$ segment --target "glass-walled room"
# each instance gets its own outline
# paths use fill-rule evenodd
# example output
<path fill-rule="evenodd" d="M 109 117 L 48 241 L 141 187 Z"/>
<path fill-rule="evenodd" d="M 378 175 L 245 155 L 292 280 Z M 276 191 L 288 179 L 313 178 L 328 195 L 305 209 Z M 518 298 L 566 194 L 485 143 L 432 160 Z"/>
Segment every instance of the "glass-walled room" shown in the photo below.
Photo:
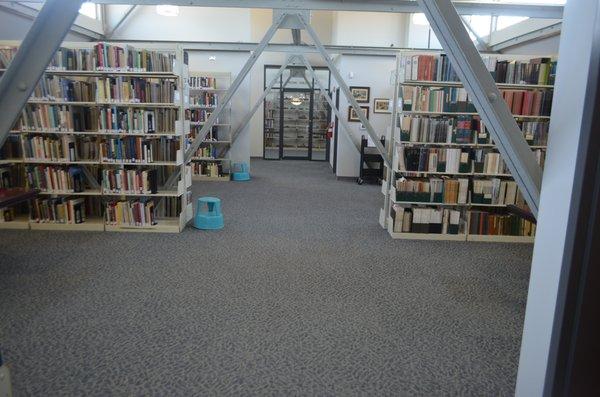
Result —
<path fill-rule="evenodd" d="M 331 110 L 323 93 L 316 88 L 312 78 L 304 66 L 290 66 L 282 74 L 278 82 L 267 97 L 264 104 L 264 124 L 263 157 L 267 159 L 277 160 L 282 159 L 294 159 L 324 161 L 328 160 L 329 142 L 327 138 L 328 122 Z M 330 79 L 330 71 L 325 67 L 313 67 L 321 83 L 329 87 Z M 264 73 L 265 87 L 278 73 L 280 66 L 272 65 L 266 65 Z"/>

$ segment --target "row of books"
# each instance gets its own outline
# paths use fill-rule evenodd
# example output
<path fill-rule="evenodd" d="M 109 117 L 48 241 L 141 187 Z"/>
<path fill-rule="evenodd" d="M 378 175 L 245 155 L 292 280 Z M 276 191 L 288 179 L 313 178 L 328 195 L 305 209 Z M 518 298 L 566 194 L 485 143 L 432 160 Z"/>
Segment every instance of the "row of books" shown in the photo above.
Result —
<path fill-rule="evenodd" d="M 155 203 L 151 200 L 148 201 L 140 200 L 134 201 L 113 201 L 106 203 L 105 220 L 108 225 L 136 227 L 143 227 L 152 226 L 157 224 L 155 210 Z"/>
<path fill-rule="evenodd" d="M 408 147 L 400 146 L 398 149 L 398 171 L 403 172 L 413 172 L 450 173 L 454 174 L 461 173 L 492 174 L 509 174 L 508 169 L 500 154 L 491 149 L 442 148 L 418 147 Z M 541 149 L 536 149 L 533 151 L 539 165 L 543 168 L 545 161 L 545 151 Z"/>
<path fill-rule="evenodd" d="M 396 201 L 407 202 L 441 203 L 452 204 L 468 204 L 469 180 L 465 178 L 453 179 L 429 178 L 431 179 L 401 179 L 396 182 Z"/>
<path fill-rule="evenodd" d="M 553 90 L 500 90 L 504 99 L 512 113 L 512 114 L 519 115 L 550 116 L 553 97 Z"/>
<path fill-rule="evenodd" d="M 32 99 L 54 101 L 89 102 L 94 101 L 104 103 L 108 102 L 131 103 L 174 103 L 177 86 L 175 82 L 171 80 L 138 78 L 134 77 L 97 77 L 92 81 L 82 81 L 56 76 L 44 76 L 36 86 L 32 95 Z"/>
<path fill-rule="evenodd" d="M 489 180 L 476 179 L 472 181 L 466 178 L 432 178 L 426 179 L 404 179 L 396 181 L 396 202 L 406 202 L 456 204 L 515 205 L 525 207 L 525 201 L 515 181 L 493 178 Z"/>
<path fill-rule="evenodd" d="M 108 193 L 146 194 L 155 194 L 158 190 L 158 179 L 157 170 L 152 169 L 148 170 L 132 169 L 102 169 L 102 186 L 103 192 Z"/>
<path fill-rule="evenodd" d="M 7 188 L 22 186 L 23 178 L 22 179 L 21 165 L 11 166 L 0 167 L 0 189 Z"/>
<path fill-rule="evenodd" d="M 492 143 L 489 132 L 481 119 L 477 116 L 462 115 L 456 116 L 433 116 L 411 115 L 399 115 L 401 139 L 402 142 L 425 143 L 486 144 Z M 522 131 L 526 140 L 530 145 L 539 146 L 546 146 L 549 132 L 549 121 L 528 121 L 518 120 L 517 124 Z"/>
<path fill-rule="evenodd" d="M 536 227 L 533 223 L 529 221 L 514 215 L 499 214 L 480 211 L 471 211 L 469 220 L 468 229 L 470 234 L 477 235 L 513 236 L 534 236 Z"/>
<path fill-rule="evenodd" d="M 95 86 L 96 90 L 96 102 L 121 102 L 144 103 L 167 103 L 172 104 L 175 100 L 176 83 L 172 80 L 156 79 L 150 79 L 126 77 L 116 77 L 112 78 L 96 78 Z"/>
<path fill-rule="evenodd" d="M 58 49 L 49 64 L 49 69 L 54 70 L 93 71 L 99 70 L 112 71 L 157 72 L 172 72 L 175 56 L 174 52 L 164 52 L 139 49 L 128 45 L 124 47 L 106 43 L 97 43 L 91 48 L 70 48 L 62 47 Z M 14 57 L 18 49 L 17 47 L 0 48 L 0 68 L 6 68 Z"/>
<path fill-rule="evenodd" d="M 478 204 L 503 205 L 515 205 L 522 208 L 526 207 L 526 203 L 515 181 L 503 180 L 496 178 L 488 180 L 481 180 L 479 179 L 473 180 L 473 185 L 471 195 L 471 202 Z"/>
<path fill-rule="evenodd" d="M 64 101 L 91 102 L 96 100 L 96 83 L 60 77 L 55 75 L 46 75 L 39 80 L 31 95 L 31 98 L 37 100 Z"/>
<path fill-rule="evenodd" d="M 98 132 L 141 133 L 163 133 L 174 132 L 178 116 L 178 109 L 158 109 L 148 110 L 117 107 L 97 108 L 88 109 L 62 105 L 35 105 L 29 104 L 24 108 L 16 128 L 27 131 L 75 131 L 80 132 L 89 131 Z"/>
<path fill-rule="evenodd" d="M 190 121 L 193 122 L 206 122 L 212 113 L 212 110 L 200 109 L 191 109 L 190 112 Z"/>
<path fill-rule="evenodd" d="M 401 233 L 447 234 L 458 235 L 461 231 L 461 212 L 456 210 L 448 209 L 418 208 L 406 208 L 395 204 L 392 208 L 394 222 L 393 227 L 394 232 Z"/>
<path fill-rule="evenodd" d="M 85 179 L 83 171 L 80 167 L 62 167 L 39 165 L 41 166 L 31 166 L 27 167 L 27 176 L 28 184 L 31 188 L 38 189 L 43 192 L 59 192 L 63 193 L 68 192 L 83 192 L 85 189 Z"/>
<path fill-rule="evenodd" d="M 203 147 L 200 147 L 196 153 L 197 158 L 198 157 L 211 158 L 216 158 L 218 153 L 217 152 L 217 148 L 213 146 L 207 146 Z"/>
<path fill-rule="evenodd" d="M 45 136 L 29 136 L 23 140 L 24 154 L 25 159 L 34 160 L 65 161 L 93 160 L 98 158 L 98 144 L 97 139 L 90 137 L 82 137 L 78 139 L 73 135 L 63 135 L 59 137 Z"/>
<path fill-rule="evenodd" d="M 557 63 L 549 58 L 536 58 L 523 61 L 511 60 L 498 60 L 498 57 L 486 55 L 482 57 L 483 62 L 491 73 L 497 83 L 520 84 L 553 85 L 555 80 L 556 70 Z M 401 64 L 404 68 L 404 80 L 436 81 L 461 81 L 446 54 L 439 54 L 437 55 L 403 55 L 401 59 Z"/>
<path fill-rule="evenodd" d="M 222 163 L 218 162 L 212 162 L 209 161 L 205 162 L 191 162 L 192 176 L 218 177 L 224 175 Z"/>
<path fill-rule="evenodd" d="M 158 139 L 147 139 L 140 137 L 126 137 L 124 138 L 113 138 L 102 141 L 99 148 L 101 161 L 110 162 L 151 163 L 159 161 L 164 162 L 174 162 L 178 160 L 177 154 L 180 149 L 180 140 L 162 137 Z"/>
<path fill-rule="evenodd" d="M 31 213 L 31 220 L 38 223 L 80 224 L 85 222 L 87 217 L 86 198 L 76 198 L 60 197 L 58 198 L 36 199 L 32 200 Z"/>
<path fill-rule="evenodd" d="M 6 139 L 4 145 L 0 147 L 0 160 L 11 159 L 18 159 L 22 157 L 22 147 L 21 142 L 18 136 L 13 135 L 9 135 Z"/>
<path fill-rule="evenodd" d="M 188 79 L 188 83 L 190 87 L 190 88 L 197 89 L 208 88 L 212 89 L 216 89 L 216 78 L 213 77 L 191 76 Z"/>
<path fill-rule="evenodd" d="M 477 113 L 476 109 L 474 105 L 470 100 L 465 89 L 461 87 L 434 87 L 412 86 L 403 85 L 402 92 L 403 97 L 402 106 L 403 111 L 424 112 L 442 112 Z M 553 90 L 500 90 L 509 108 L 514 115 L 531 116 L 550 116 L 553 94 Z"/>
<path fill-rule="evenodd" d="M 205 106 L 216 107 L 218 104 L 218 95 L 214 93 L 210 92 L 204 92 L 198 95 L 190 95 L 190 105 Z"/>

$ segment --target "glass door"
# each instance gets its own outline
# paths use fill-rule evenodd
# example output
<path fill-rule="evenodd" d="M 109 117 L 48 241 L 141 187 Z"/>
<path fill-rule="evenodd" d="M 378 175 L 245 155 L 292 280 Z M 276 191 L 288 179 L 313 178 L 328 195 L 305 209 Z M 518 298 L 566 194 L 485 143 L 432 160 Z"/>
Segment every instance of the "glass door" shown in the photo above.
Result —
<path fill-rule="evenodd" d="M 290 89 L 284 89 L 281 101 L 281 107 L 283 111 L 283 126 L 282 130 L 283 140 L 283 149 L 282 158 L 286 159 L 309 159 L 309 149 L 311 129 L 311 102 L 312 92 L 308 90 Z"/>
<path fill-rule="evenodd" d="M 280 147 L 280 142 L 281 136 L 280 131 L 280 118 L 281 114 L 280 103 L 280 90 L 272 90 L 265 100 L 264 107 L 264 159 L 275 159 L 277 160 L 281 158 Z"/>
<path fill-rule="evenodd" d="M 314 91 L 312 78 L 308 78 L 305 67 L 291 66 L 282 73 L 278 83 L 273 88 L 264 101 L 264 122 L 263 159 L 302 159 L 324 161 L 328 160 L 329 144 L 327 137 L 327 132 L 330 115 L 329 106 L 325 98 L 318 90 Z M 323 84 L 329 85 L 329 70 L 326 68 L 314 69 Z M 280 67 L 274 66 L 265 66 L 265 83 L 272 80 Z"/>

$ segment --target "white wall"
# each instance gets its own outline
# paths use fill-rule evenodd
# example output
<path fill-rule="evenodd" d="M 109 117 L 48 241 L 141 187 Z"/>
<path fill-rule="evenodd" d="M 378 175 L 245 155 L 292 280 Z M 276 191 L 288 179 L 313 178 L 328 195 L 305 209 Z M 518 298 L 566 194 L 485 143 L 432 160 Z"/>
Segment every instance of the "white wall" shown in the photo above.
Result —
<path fill-rule="evenodd" d="M 244 42 L 251 42 L 250 10 L 240 8 L 181 7 L 178 17 L 167 17 L 158 15 L 154 6 L 138 6 L 128 19 L 114 34 L 113 40 L 157 40 L 190 41 Z"/>
<path fill-rule="evenodd" d="M 392 13 L 361 13 L 345 11 L 334 12 L 333 18 L 332 37 L 332 44 L 338 45 L 396 47 L 401 47 L 404 45 L 405 33 L 405 19 L 402 14 Z"/>
<path fill-rule="evenodd" d="M 394 90 L 392 77 L 395 67 L 395 57 L 342 55 L 339 59 L 338 67 L 342 76 L 348 86 L 370 86 L 370 99 L 368 104 L 359 104 L 369 106 L 369 120 L 379 136 L 386 135 L 391 122 L 391 114 L 373 113 L 374 98 L 383 98 L 392 99 Z M 340 123 L 338 130 L 337 167 L 336 175 L 340 177 L 357 177 L 359 173 L 359 167 L 360 155 L 349 136 Z M 340 113 L 347 118 L 349 103 L 342 93 L 340 93 Z M 349 122 L 350 127 L 356 136 L 367 135 L 366 130 L 359 130 L 360 123 L 354 122 Z M 349 78 L 349 72 L 353 72 L 353 78 Z M 337 86 L 336 81 L 332 84 Z"/>
<path fill-rule="evenodd" d="M 560 35 L 550 37 L 546 38 L 533 42 L 525 43 L 521 45 L 510 47 L 502 51 L 504 53 L 518 55 L 554 55 L 559 53 Z"/>
<path fill-rule="evenodd" d="M 0 40 L 23 40 L 32 24 L 32 20 L 3 11 L 0 11 Z M 88 37 L 72 32 L 67 34 L 65 41 L 89 41 Z"/>

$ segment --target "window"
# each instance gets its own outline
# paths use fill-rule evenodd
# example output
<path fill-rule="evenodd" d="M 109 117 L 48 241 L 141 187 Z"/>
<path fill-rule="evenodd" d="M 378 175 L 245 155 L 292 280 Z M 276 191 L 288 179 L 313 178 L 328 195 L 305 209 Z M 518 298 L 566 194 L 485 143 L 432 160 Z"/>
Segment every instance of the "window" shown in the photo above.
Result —
<path fill-rule="evenodd" d="M 81 6 L 79 13 L 93 19 L 98 19 L 97 5 L 91 2 L 83 2 Z"/>

